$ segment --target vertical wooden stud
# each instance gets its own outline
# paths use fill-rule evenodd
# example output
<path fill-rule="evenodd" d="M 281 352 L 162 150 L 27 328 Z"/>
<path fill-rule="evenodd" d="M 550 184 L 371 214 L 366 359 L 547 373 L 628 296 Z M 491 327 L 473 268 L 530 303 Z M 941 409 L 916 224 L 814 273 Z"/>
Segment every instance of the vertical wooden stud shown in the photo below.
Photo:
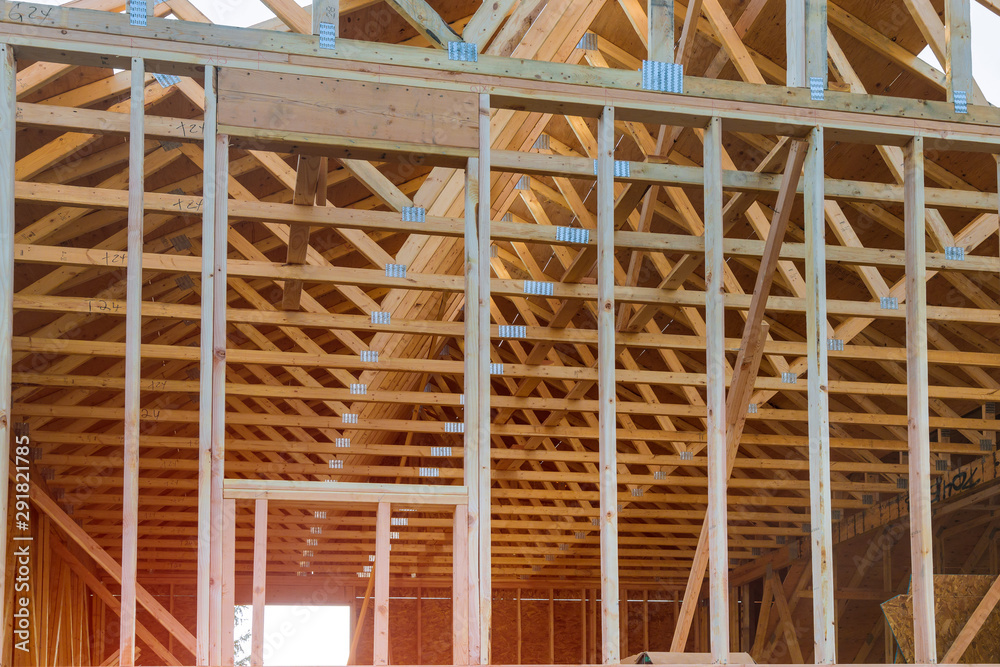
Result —
<path fill-rule="evenodd" d="M 833 664 L 836 660 L 834 589 L 832 566 L 832 523 L 830 477 L 830 455 L 827 333 L 826 254 L 824 200 L 824 133 L 821 127 L 812 129 L 806 156 L 804 186 L 806 261 L 806 278 L 807 388 L 809 449 L 811 541 L 815 659 L 818 664 Z"/>
<path fill-rule="evenodd" d="M 974 84 L 972 72 L 970 0 L 945 0 L 945 23 L 946 61 L 945 66 L 947 85 L 947 100 L 953 103 L 955 91 L 965 91 L 968 103 L 973 100 Z"/>
<path fill-rule="evenodd" d="M 648 45 L 648 60 L 672 63 L 674 59 L 674 15 L 673 0 L 649 0 L 647 21 L 648 25 L 647 41 Z"/>
<path fill-rule="evenodd" d="M 740 589 L 740 637 L 739 650 L 745 652 L 750 651 L 751 623 L 750 587 L 749 583 L 744 583 Z"/>
<path fill-rule="evenodd" d="M 468 572 L 465 578 L 468 615 L 467 664 L 480 664 L 479 580 L 479 450 L 478 439 L 479 435 L 480 355 L 474 352 L 479 347 L 480 309 L 473 304 L 478 304 L 480 251 L 478 238 L 479 158 L 472 158 L 467 161 L 465 188 L 465 223 L 464 230 L 466 310 L 465 315 L 465 333 L 466 349 L 474 351 L 465 355 L 464 366 L 464 466 L 463 473 L 469 496 L 466 513 L 467 523 L 465 530 L 467 537 L 466 551 Z"/>
<path fill-rule="evenodd" d="M 649 603 L 648 590 L 644 588 L 643 593 L 643 651 L 649 651 Z"/>
<path fill-rule="evenodd" d="M 333 25 L 336 29 L 339 37 L 339 0 L 314 0 L 312 7 L 312 34 L 318 35 L 320 30 L 320 23 L 328 23 Z"/>
<path fill-rule="evenodd" d="M 378 504 L 376 520 L 376 541 L 374 575 L 375 579 L 374 592 L 375 601 L 373 665 L 387 665 L 389 661 L 389 570 L 390 544 L 390 504 L 384 500 Z"/>
<path fill-rule="evenodd" d="M 623 586 L 620 590 L 619 607 L 619 620 L 620 656 L 630 656 L 629 637 L 628 610 L 628 592 Z"/>
<path fill-rule="evenodd" d="M 707 513 L 709 549 L 710 640 L 713 663 L 726 664 L 729 656 L 728 593 L 727 479 L 728 475 L 726 432 L 726 372 L 724 318 L 725 298 L 723 275 L 725 262 L 723 254 L 722 132 L 721 119 L 715 116 L 708 124 L 704 138 L 704 187 L 706 306 L 705 324 L 707 335 L 706 363 L 707 383 L 706 395 L 708 471 L 708 508 Z"/>
<path fill-rule="evenodd" d="M 805 10 L 805 85 L 809 85 L 810 79 L 815 77 L 822 80 L 822 87 L 824 91 L 828 86 L 829 75 L 827 38 L 828 34 L 827 15 L 827 0 L 804 0 Z"/>
<path fill-rule="evenodd" d="M 12 45 L 0 44 L 0 123 L 0 479 L 4 480 L 0 487 L 0 529 L 7 531 L 9 512 L 8 480 L 10 471 L 12 349 L 15 204 L 14 189 L 15 179 L 16 107 L 16 79 L 17 69 Z M 0 647 L 0 659 L 6 660 L 9 656 L 11 637 L 7 628 L 13 612 L 7 613 L 6 602 L 11 591 L 7 584 L 7 576 L 0 578 L 0 610 L 5 611 L 5 618 L 0 627 L 0 638 L 4 639 Z M 8 555 L 7 532 L 4 532 L 4 539 L 0 539 L 0 563 L 7 564 Z"/>
<path fill-rule="evenodd" d="M 491 193 L 490 166 L 491 162 L 490 99 L 489 94 L 480 94 L 479 99 L 479 165 L 478 191 L 479 291 L 479 342 L 477 347 L 479 398 L 477 408 L 479 412 L 478 425 L 478 496 L 480 511 L 478 516 L 479 532 L 479 628 L 479 652 L 480 664 L 490 664 L 491 652 L 492 613 L 491 515 L 490 511 L 492 478 L 491 469 L 490 401 L 491 387 L 489 370 L 491 342 L 490 329 L 491 305 L 490 280 L 491 273 L 490 260 Z"/>
<path fill-rule="evenodd" d="M 806 36 L 806 19 L 805 0 L 785 0 L 786 9 L 785 16 L 786 42 L 786 85 L 790 87 L 803 87 L 807 85 L 806 72 L 806 48 L 805 44 Z"/>
<path fill-rule="evenodd" d="M 554 588 L 549 588 L 548 615 L 548 627 L 549 649 L 549 664 L 555 664 L 555 622 L 554 599 Z"/>
<path fill-rule="evenodd" d="M 222 641 L 223 665 L 232 667 L 235 661 L 234 652 L 235 626 L 235 557 L 236 535 L 236 501 L 232 499 L 224 499 L 223 511 L 225 520 L 223 532 L 223 571 L 222 612 L 223 634 Z"/>
<path fill-rule="evenodd" d="M 467 505 L 457 505 L 454 512 L 453 555 L 453 665 L 469 665 L 469 620 L 468 611 L 469 601 L 468 578 L 469 538 L 468 509 Z"/>
<path fill-rule="evenodd" d="M 598 300 L 599 452 L 601 588 L 602 660 L 604 664 L 617 664 L 620 660 L 619 631 L 619 611 L 617 475 L 615 355 L 614 247 L 614 107 L 605 105 L 598 124 L 597 202 Z"/>
<path fill-rule="evenodd" d="M 131 666 L 135 661 L 136 579 L 137 573 L 139 454 L 139 431 L 141 351 L 142 269 L 144 205 L 144 112 L 145 69 L 143 58 L 132 58 L 129 148 L 128 227 L 128 263 L 127 267 L 124 434 L 121 612 L 120 621 L 120 664 Z"/>
<path fill-rule="evenodd" d="M 268 502 L 266 498 L 255 499 L 254 516 L 253 586 L 252 593 L 251 661 L 252 665 L 263 665 L 264 628 L 266 597 Z"/>
<path fill-rule="evenodd" d="M 199 413 L 198 492 L 197 625 L 197 639 L 196 662 L 199 666 L 209 665 L 211 660 L 210 620 L 212 504 L 211 500 L 212 478 L 212 406 L 213 308 L 215 272 L 214 265 L 216 180 L 215 176 L 217 123 L 216 69 L 212 66 L 205 66 L 205 100 L 204 123 L 201 285 Z"/>
<path fill-rule="evenodd" d="M 516 588 L 516 634 L 516 658 L 517 664 L 522 664 L 522 617 L 521 594 L 521 588 Z"/>
<path fill-rule="evenodd" d="M 923 138 L 916 136 L 906 147 L 904 155 L 904 237 L 906 256 L 906 296 L 907 404 L 909 451 L 909 478 L 911 561 L 914 625 L 914 657 L 916 663 L 933 663 L 937 661 L 932 556 L 931 473 L 930 469 L 926 304 L 926 273 Z"/>
<path fill-rule="evenodd" d="M 214 174 L 215 180 L 213 269 L 215 276 L 213 284 L 212 366 L 211 445 L 211 498 L 212 514 L 211 569 L 212 588 L 210 592 L 213 620 L 212 624 L 213 658 L 221 662 L 223 655 L 222 640 L 227 625 L 223 611 L 222 590 L 224 552 L 221 527 L 225 525 L 223 501 L 223 488 L 225 473 L 225 406 L 227 275 L 228 233 L 228 165 L 229 135 L 219 134 L 216 139 Z"/>
<path fill-rule="evenodd" d="M 730 645 L 729 651 L 734 652 L 740 651 L 738 643 L 740 636 L 739 617 L 739 587 L 730 587 L 729 625 Z"/>

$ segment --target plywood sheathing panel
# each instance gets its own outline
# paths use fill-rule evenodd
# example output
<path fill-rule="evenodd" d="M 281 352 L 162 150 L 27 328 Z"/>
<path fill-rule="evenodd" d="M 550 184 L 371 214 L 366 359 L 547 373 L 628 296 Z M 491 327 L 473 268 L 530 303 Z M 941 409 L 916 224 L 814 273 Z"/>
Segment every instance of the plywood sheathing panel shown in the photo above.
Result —
<path fill-rule="evenodd" d="M 478 101 L 474 94 L 379 83 L 223 68 L 219 78 L 219 124 L 286 133 L 292 135 L 308 130 L 309 134 L 447 147 L 476 148 L 478 139 Z"/>
<path fill-rule="evenodd" d="M 938 660 L 943 657 L 990 587 L 995 578 L 989 575 L 934 575 L 936 629 Z M 897 596 L 881 605 L 906 662 L 913 662 L 913 642 L 912 597 L 909 593 Z M 994 663 L 1000 655 L 1000 609 L 995 609 L 966 650 L 960 662 L 964 664 Z"/>

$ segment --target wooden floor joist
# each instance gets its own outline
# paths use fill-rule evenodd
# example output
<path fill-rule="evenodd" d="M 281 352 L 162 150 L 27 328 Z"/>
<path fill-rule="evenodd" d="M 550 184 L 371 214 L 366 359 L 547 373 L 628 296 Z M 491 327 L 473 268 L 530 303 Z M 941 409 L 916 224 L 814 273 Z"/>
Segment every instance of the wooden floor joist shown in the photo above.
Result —
<path fill-rule="evenodd" d="M 258 3 L 274 16 L 252 28 L 212 24 L 197 0 L 129 3 L 83 0 L 63 6 L 5 2 L 0 18 L 0 347 L 0 476 L 12 482 L 0 492 L 3 665 L 223 665 L 279 659 L 281 643 L 265 635 L 264 609 L 276 604 L 349 606 L 349 664 L 618 664 L 639 651 L 693 653 L 670 662 L 820 664 L 903 656 L 914 662 L 996 662 L 992 622 L 1000 563 L 995 543 L 1000 389 L 1000 116 L 973 77 L 970 0 L 945 0 L 943 16 L 927 0 L 563 1 L 320 0 L 308 7 L 282 0 Z M 890 601 L 912 577 L 911 632 L 897 632 Z M 978 593 L 959 611 L 934 586 L 944 572 Z M 235 621 L 240 604 L 254 609 L 245 629 Z M 941 62 L 939 71 L 918 57 L 926 46 Z M 324 629 L 326 649 L 341 640 L 335 628 Z"/>

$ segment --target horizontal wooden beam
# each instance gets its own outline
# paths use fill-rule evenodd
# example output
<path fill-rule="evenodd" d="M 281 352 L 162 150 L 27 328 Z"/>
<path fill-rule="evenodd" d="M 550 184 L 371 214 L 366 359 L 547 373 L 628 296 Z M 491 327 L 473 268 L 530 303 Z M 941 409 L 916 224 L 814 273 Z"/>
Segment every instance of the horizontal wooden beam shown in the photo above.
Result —
<path fill-rule="evenodd" d="M 334 485 L 322 482 L 289 481 L 283 480 L 229 480 L 225 481 L 223 494 L 226 499 L 253 499 L 264 498 L 273 501 L 318 502 L 348 503 L 353 505 L 372 504 L 387 501 L 398 507 L 449 506 L 468 503 L 467 487 L 461 486 L 414 485 L 408 484 L 342 483 Z"/>
<path fill-rule="evenodd" d="M 127 17 L 86 10 L 23 3 L 25 17 L 34 7 L 47 17 L 42 27 L 4 15 L 0 34 L 27 59 L 89 64 L 86 53 L 95 65 L 120 68 L 120 61 L 140 51 L 150 61 L 165 63 L 167 69 L 193 75 L 195 67 L 208 63 L 302 74 L 338 66 L 346 76 L 365 80 L 369 66 L 379 65 L 379 77 L 425 87 L 456 89 L 477 85 L 490 94 L 493 106 L 598 117 L 604 104 L 616 106 L 616 119 L 700 126 L 712 115 L 719 115 L 731 130 L 765 133 L 801 133 L 820 123 L 831 139 L 903 146 L 915 133 L 924 136 L 930 148 L 996 151 L 1000 141 L 1000 111 L 971 105 L 968 114 L 957 114 L 945 103 L 827 91 L 824 101 L 811 101 L 809 90 L 686 77 L 684 95 L 641 92 L 639 73 L 535 61 L 531 68 L 510 68 L 508 58 L 481 55 L 476 63 L 464 63 L 460 73 L 446 54 L 418 48 L 338 39 L 336 50 L 316 51 L 314 36 L 276 33 L 261 41 L 255 31 L 150 18 L 148 28 L 130 27 Z M 301 56 L 299 65 L 288 65 L 288 56 Z M 595 97 L 594 88 L 606 91 Z"/>

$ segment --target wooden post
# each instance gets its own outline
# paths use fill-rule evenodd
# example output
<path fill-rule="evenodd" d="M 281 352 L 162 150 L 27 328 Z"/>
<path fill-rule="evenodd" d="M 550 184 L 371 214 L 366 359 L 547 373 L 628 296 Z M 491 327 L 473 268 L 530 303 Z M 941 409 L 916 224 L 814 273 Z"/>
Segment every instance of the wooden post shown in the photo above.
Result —
<path fill-rule="evenodd" d="M 828 34 L 827 15 L 827 0 L 804 0 L 805 24 L 805 85 L 809 87 L 811 78 L 818 78 L 822 80 L 822 87 L 824 91 L 828 86 L 828 55 L 827 38 Z"/>
<path fill-rule="evenodd" d="M 480 365 L 477 350 L 479 346 L 480 311 L 478 307 L 480 251 L 478 237 L 479 159 L 473 158 L 468 160 L 466 171 L 464 244 L 465 256 L 465 337 L 467 353 L 464 362 L 464 468 L 463 473 L 469 496 L 466 527 L 467 543 L 466 549 L 468 570 L 465 579 L 468 614 L 467 664 L 480 664 L 479 580 L 479 447 L 478 442 L 480 412 L 478 408 L 480 391 L 479 374 Z"/>
<path fill-rule="evenodd" d="M 265 497 L 255 500 L 254 519 L 253 585 L 252 596 L 251 661 L 251 665 L 263 665 L 265 607 L 266 603 L 267 540 L 267 525 L 268 501 Z"/>
<path fill-rule="evenodd" d="M 580 664 L 586 664 L 588 660 L 587 655 L 588 638 L 587 627 L 587 599 L 590 592 L 586 589 L 581 590 L 581 606 L 580 611 L 581 615 L 580 619 L 581 627 L 581 645 Z"/>
<path fill-rule="evenodd" d="M 704 188 L 706 307 L 705 324 L 707 336 L 706 347 L 706 383 L 708 478 L 708 504 L 707 517 L 709 538 L 710 646 L 713 663 L 726 664 L 729 656 L 728 592 L 727 480 L 728 476 L 726 430 L 726 376 L 724 310 L 725 293 L 723 283 L 725 261 L 723 254 L 722 131 L 720 118 L 714 117 L 707 126 L 704 139 Z"/>
<path fill-rule="evenodd" d="M 729 650 L 734 653 L 739 651 L 740 628 L 739 623 L 740 616 L 739 611 L 739 587 L 731 587 L 729 599 L 729 625 L 730 645 Z"/>
<path fill-rule="evenodd" d="M 478 517 L 479 533 L 479 571 L 478 575 L 479 591 L 479 652 L 480 664 L 490 664 L 492 619 L 491 512 L 491 492 L 492 480 L 490 450 L 491 445 L 490 404 L 491 387 L 489 370 L 491 341 L 490 331 L 491 277 L 490 257 L 491 197 L 490 164 L 491 160 L 490 99 L 489 94 L 481 94 L 479 98 L 478 229 L 479 253 L 479 340 L 477 348 L 479 400 L 477 406 L 478 412 L 478 498 L 480 509 Z"/>
<path fill-rule="evenodd" d="M 387 665 L 389 657 L 389 626 L 389 567 L 390 545 L 390 504 L 385 501 L 378 503 L 376 521 L 376 541 L 374 575 L 375 579 L 374 592 L 375 603 L 373 665 Z"/>
<path fill-rule="evenodd" d="M 647 39 L 648 47 L 648 60 L 671 63 L 674 61 L 674 15 L 673 0 L 649 0 L 647 21 L 648 27 Z"/>
<path fill-rule="evenodd" d="M 228 230 L 228 135 L 218 134 L 216 140 L 214 175 L 215 179 L 213 268 L 214 274 L 212 308 L 212 342 L 211 465 L 211 512 L 212 516 L 211 547 L 211 580 L 213 585 L 210 590 L 212 658 L 221 664 L 223 654 L 222 645 L 225 622 L 223 611 L 222 590 L 224 553 L 222 540 L 225 522 L 223 503 L 223 491 L 225 452 L 225 397 L 227 278 Z"/>
<path fill-rule="evenodd" d="M 945 0 L 945 25 L 946 59 L 945 67 L 947 84 L 947 100 L 953 103 L 956 90 L 965 92 L 968 102 L 972 101 L 974 86 L 972 71 L 970 0 Z"/>
<path fill-rule="evenodd" d="M 649 651 L 649 604 L 648 589 L 643 589 L 643 651 Z"/>
<path fill-rule="evenodd" d="M 468 509 L 467 505 L 456 505 L 454 513 L 453 546 L 453 665 L 469 665 L 468 643 L 469 639 L 469 622 L 468 611 L 469 601 L 468 578 L 469 538 Z"/>
<path fill-rule="evenodd" d="M 216 178 L 215 179 L 217 122 L 216 69 L 212 66 L 205 66 L 205 89 L 203 168 L 202 242 L 201 281 L 199 413 L 198 488 L 197 625 L 197 640 L 196 663 L 200 666 L 210 665 L 211 608 L 210 604 L 212 509 L 211 499 L 212 479 L 212 385 L 214 271 L 215 218 Z"/>
<path fill-rule="evenodd" d="M 827 330 L 826 257 L 824 199 L 824 136 L 822 127 L 812 129 L 806 156 L 804 187 L 806 261 L 807 394 L 809 447 L 811 542 L 815 660 L 818 664 L 833 664 L 836 660 L 835 619 L 832 553 L 832 522 L 830 480 L 830 457 Z"/>
<path fill-rule="evenodd" d="M 601 585 L 602 660 L 606 664 L 616 664 L 620 662 L 619 629 L 619 610 L 617 476 L 615 354 L 614 269 L 614 107 L 605 105 L 598 124 L 597 221 L 598 273 L 598 316 L 599 436 L 599 466 Z"/>
<path fill-rule="evenodd" d="M 223 509 L 225 521 L 223 536 L 223 589 L 222 593 L 223 633 L 222 641 L 223 665 L 232 667 L 235 661 L 234 652 L 235 626 L 235 556 L 236 534 L 236 501 L 232 499 L 225 499 Z"/>
<path fill-rule="evenodd" d="M 592 589 L 592 612 L 590 616 L 591 653 L 590 664 L 599 664 L 599 647 L 597 641 L 597 618 L 599 609 L 597 596 L 598 594 L 598 589 Z"/>
<path fill-rule="evenodd" d="M 139 427 L 141 364 L 142 256 L 143 251 L 144 191 L 144 111 L 145 69 L 143 58 L 132 58 L 129 147 L 128 232 L 128 252 L 126 302 L 126 321 L 123 498 L 121 603 L 119 660 L 121 665 L 135 665 L 136 586 L 138 537 Z"/>
<path fill-rule="evenodd" d="M 620 644 L 620 656 L 625 657 L 630 655 L 629 645 L 628 610 L 628 595 L 626 590 L 623 586 L 620 590 L 619 605 L 619 622 Z"/>
<path fill-rule="evenodd" d="M 422 611 L 421 600 L 422 594 L 421 589 L 418 585 L 416 596 L 416 665 L 423 665 L 422 658 Z"/>
<path fill-rule="evenodd" d="M 7 567 L 8 557 L 7 531 L 9 512 L 8 478 L 10 473 L 12 352 L 14 251 L 15 208 L 14 187 L 15 180 L 16 106 L 16 80 L 17 68 L 12 45 L 0 43 L 0 94 L 3 98 L 0 104 L 0 478 L 3 482 L 0 486 L 0 530 L 5 531 L 0 543 L 0 563 Z M 12 620 L 12 609 L 0 624 L 0 659 L 7 660 L 12 642 L 8 627 L 8 619 Z M 7 577 L 3 575 L 0 579 L 0 610 L 7 611 L 6 603 L 10 590 L 7 585 Z"/>
<path fill-rule="evenodd" d="M 751 621 L 750 584 L 745 582 L 740 589 L 740 637 L 739 650 L 745 652 L 750 651 Z"/>
<path fill-rule="evenodd" d="M 312 34 L 319 35 L 320 29 L 320 23 L 327 23 L 331 24 L 335 27 L 336 33 L 339 33 L 339 0 L 314 0 L 312 7 Z"/>
<path fill-rule="evenodd" d="M 790 87 L 803 87 L 807 85 L 806 72 L 806 17 L 805 0 L 785 0 L 786 9 L 785 16 L 786 40 L 786 85 Z"/>
<path fill-rule="evenodd" d="M 550 588 L 548 610 L 548 628 L 549 650 L 549 664 L 555 664 L 555 626 L 554 603 L 554 588 Z"/>
<path fill-rule="evenodd" d="M 904 161 L 904 229 L 906 262 L 906 296 L 907 404 L 909 452 L 909 486 L 912 584 L 914 619 L 914 657 L 916 663 L 932 663 L 937 661 L 932 556 L 931 474 L 929 459 L 929 428 L 926 299 L 926 273 L 923 138 L 917 136 L 906 146 Z"/>
<path fill-rule="evenodd" d="M 522 621 L 521 598 L 521 588 L 516 588 L 516 634 L 515 638 L 516 648 L 516 660 L 517 664 L 522 664 Z"/>

